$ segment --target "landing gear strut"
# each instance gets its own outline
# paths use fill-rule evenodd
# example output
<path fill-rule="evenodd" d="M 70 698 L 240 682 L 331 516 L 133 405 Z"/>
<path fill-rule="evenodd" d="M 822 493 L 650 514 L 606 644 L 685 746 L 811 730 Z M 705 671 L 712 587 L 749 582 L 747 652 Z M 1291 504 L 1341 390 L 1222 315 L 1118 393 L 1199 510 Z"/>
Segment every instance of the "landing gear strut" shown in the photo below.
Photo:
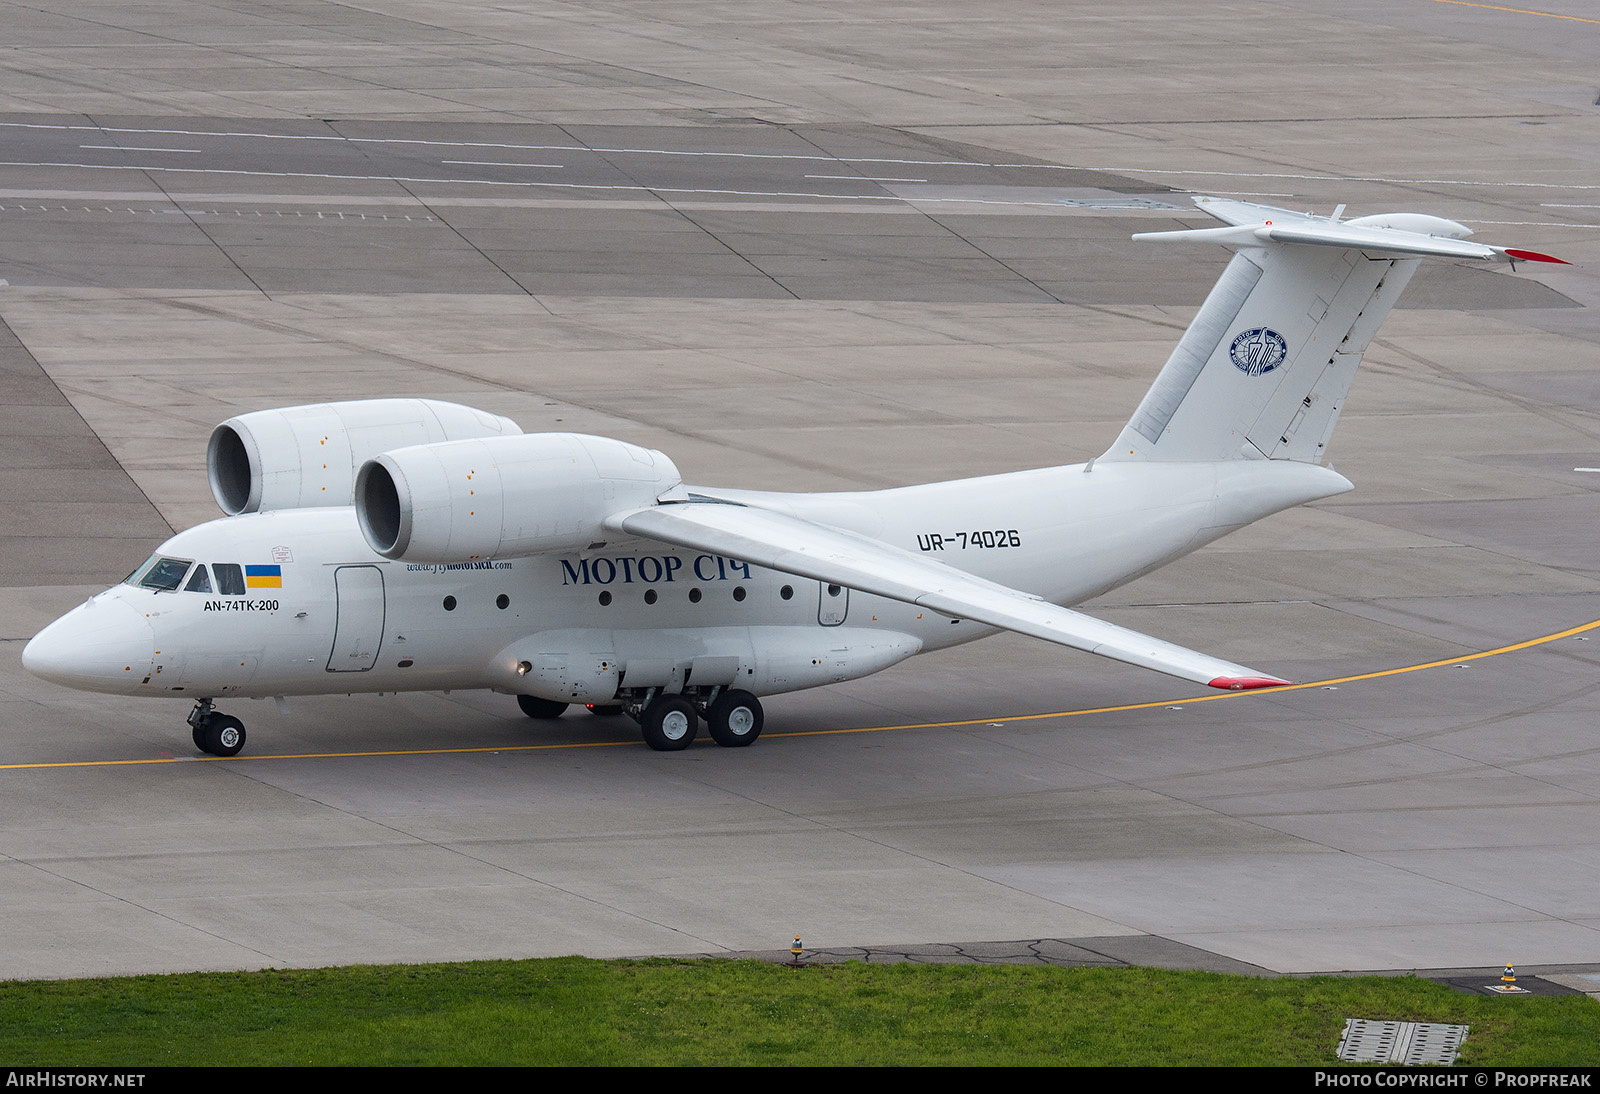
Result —
<path fill-rule="evenodd" d="M 197 749 L 210 754 L 226 757 L 237 755 L 242 749 L 246 740 L 245 728 L 239 719 L 213 711 L 211 698 L 199 699 L 187 719 L 192 729 L 192 739 Z"/>

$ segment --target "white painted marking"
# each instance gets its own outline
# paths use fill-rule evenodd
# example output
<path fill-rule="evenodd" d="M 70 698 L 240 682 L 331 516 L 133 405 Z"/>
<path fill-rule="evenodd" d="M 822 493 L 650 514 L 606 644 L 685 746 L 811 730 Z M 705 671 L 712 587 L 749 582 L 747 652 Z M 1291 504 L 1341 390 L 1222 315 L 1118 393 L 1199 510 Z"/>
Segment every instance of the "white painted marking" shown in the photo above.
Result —
<path fill-rule="evenodd" d="M 1576 467 L 1572 470 L 1576 472 L 1596 473 L 1600 473 L 1600 467 Z"/>
<path fill-rule="evenodd" d="M 284 134 L 243 131 L 200 131 L 176 129 L 86 126 L 33 123 L 3 122 L 0 127 L 72 132 L 126 133 L 235 138 L 407 145 L 434 147 L 475 147 L 520 150 L 553 150 L 621 154 L 887 164 L 1044 170 L 1049 171 L 1094 171 L 1143 175 L 1182 175 L 1219 178 L 1276 178 L 1319 181 L 1342 181 L 1414 184 L 1600 190 L 1600 183 L 1590 184 L 1523 181 L 1416 178 L 1282 172 L 1249 172 L 1189 169 L 1167 169 L 1132 166 L 1078 164 L 990 163 L 974 161 L 937 161 L 884 157 L 860 157 L 779 153 L 760 153 L 620 147 L 588 147 L 572 145 L 531 145 L 491 142 L 465 142 L 394 138 L 364 138 L 336 135 Z"/>
<path fill-rule="evenodd" d="M 460 165 L 470 165 L 551 169 L 559 169 L 565 166 L 561 164 L 525 163 L 517 162 L 477 161 L 455 160 L 441 160 L 441 164 Z"/>
<path fill-rule="evenodd" d="M 190 217 L 225 216 L 230 214 L 230 209 L 151 208 L 143 210 L 127 207 L 124 211 L 134 215 L 145 213 L 153 215 L 168 215 Z M 333 210 L 314 211 L 314 215 L 320 218 L 329 218 L 369 220 L 390 220 L 390 216 L 375 214 L 371 215 Z M 258 208 L 248 211 L 255 217 L 264 217 L 268 211 L 280 219 L 286 215 L 281 209 L 263 211 Z M 0 212 L 12 209 L 26 212 L 31 208 L 25 205 L 11 207 L 0 203 Z M 230 215 L 243 218 L 246 211 L 235 207 Z M 415 218 L 419 222 L 434 223 L 436 218 L 429 216 Z M 98 211 L 114 213 L 115 209 L 103 205 Z M 95 213 L 96 209 L 85 206 L 80 209 L 86 213 Z M 304 211 L 296 210 L 291 214 L 300 218 L 305 215 Z M 50 207 L 38 206 L 40 211 L 51 211 Z M 64 211 L 72 211 L 64 207 L 59 207 Z"/>
<path fill-rule="evenodd" d="M 1322 181 L 1340 181 L 1429 185 L 1447 185 L 1489 187 L 1514 187 L 1588 190 L 1600 190 L 1600 183 L 1592 184 L 1491 180 L 1475 180 L 1320 174 L 1304 174 L 1284 172 L 1246 172 L 1162 169 L 1123 166 L 1081 165 L 1063 165 L 1059 169 L 1095 171 L 1136 175 L 1183 175 L 1226 178 L 1265 178 Z M 1020 168 L 1040 165 L 1016 164 L 993 164 L 986 166 Z"/>
<path fill-rule="evenodd" d="M 196 149 L 152 147 L 116 146 L 110 145 L 79 145 L 79 149 L 106 150 L 111 150 L 133 152 L 155 152 L 188 153 L 198 154 L 201 150 Z"/>
<path fill-rule="evenodd" d="M 1462 218 L 1464 223 L 1470 223 L 1507 226 L 1567 227 L 1578 228 L 1593 228 L 1600 226 L 1593 223 L 1533 221 L 1502 221 Z"/>
<path fill-rule="evenodd" d="M 61 131 L 79 131 L 304 141 L 408 145 L 431 147 L 488 148 L 512 150 L 551 150 L 600 153 L 834 162 L 897 163 L 928 165 L 993 167 L 997 165 L 963 161 L 932 161 L 895 158 L 847 157 L 817 154 L 728 152 L 704 150 L 672 150 L 651 148 L 529 144 L 498 142 L 451 141 L 397 138 L 363 138 L 338 135 L 280 134 L 250 131 L 198 131 L 178 129 L 84 126 L 8 122 L 0 123 L 0 127 Z M 1025 164 L 1020 166 L 1060 170 L 1059 165 L 1043 164 Z"/>
<path fill-rule="evenodd" d="M 954 197 L 899 197 L 894 195 L 834 194 L 810 192 L 745 190 L 713 188 L 661 187 L 640 185 L 418 177 L 379 175 L 346 175 L 317 172 L 279 172 L 210 168 L 183 168 L 153 165 L 116 165 L 61 162 L 0 161 L 0 166 L 71 168 L 100 171 L 128 171 L 291 178 L 311 178 L 344 181 L 374 181 L 421 184 L 488 186 L 666 194 L 700 194 L 778 198 L 806 198 L 844 202 L 881 202 L 918 204 L 953 204 L 1022 207 L 1061 208 L 1057 201 L 1008 201 Z"/>
<path fill-rule="evenodd" d="M 927 179 L 917 178 L 874 177 L 855 175 L 826 175 L 808 174 L 803 177 L 810 179 L 831 179 L 857 181 L 909 183 L 927 183 Z"/>

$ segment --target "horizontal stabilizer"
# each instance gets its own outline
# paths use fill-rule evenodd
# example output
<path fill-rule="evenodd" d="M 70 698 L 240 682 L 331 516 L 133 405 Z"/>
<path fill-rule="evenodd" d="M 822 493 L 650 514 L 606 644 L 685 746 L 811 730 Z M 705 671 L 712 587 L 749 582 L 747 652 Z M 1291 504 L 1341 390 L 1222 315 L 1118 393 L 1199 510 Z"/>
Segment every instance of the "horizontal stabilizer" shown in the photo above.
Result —
<path fill-rule="evenodd" d="M 1565 264 L 1564 260 L 1535 251 L 1494 247 L 1467 241 L 1470 230 L 1457 222 L 1421 214 L 1381 214 L 1347 221 L 1268 206 L 1196 196 L 1196 206 L 1226 223 L 1228 227 L 1133 234 L 1135 241 L 1180 242 L 1209 242 L 1237 246 L 1257 246 L 1272 243 L 1336 247 L 1384 256 L 1424 256 L 1506 262 L 1521 260 Z"/>
<path fill-rule="evenodd" d="M 864 536 L 773 511 L 712 501 L 662 504 L 619 514 L 606 522 L 612 530 L 693 549 L 718 553 L 768 568 L 897 600 L 949 616 L 1010 630 L 1207 685 L 1230 690 L 1281 685 L 1286 681 L 1120 627 Z"/>

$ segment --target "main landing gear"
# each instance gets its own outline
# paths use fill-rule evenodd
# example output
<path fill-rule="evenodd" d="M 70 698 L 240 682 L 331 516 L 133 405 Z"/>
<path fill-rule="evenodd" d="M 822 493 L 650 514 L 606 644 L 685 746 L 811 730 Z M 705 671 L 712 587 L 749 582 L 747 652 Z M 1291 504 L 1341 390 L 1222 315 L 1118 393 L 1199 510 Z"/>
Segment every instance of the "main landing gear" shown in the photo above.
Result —
<path fill-rule="evenodd" d="M 210 754 L 226 757 L 237 755 L 244 746 L 246 735 L 243 723 L 236 718 L 215 712 L 212 707 L 212 700 L 208 698 L 199 700 L 187 719 L 192 729 L 192 739 L 197 749 Z"/>
<path fill-rule="evenodd" d="M 644 741 L 655 751 L 675 751 L 685 749 L 694 741 L 702 718 L 713 740 L 723 747 L 747 747 L 760 735 L 765 719 L 759 699 L 744 690 L 717 688 L 691 690 L 680 694 L 664 694 L 653 688 L 642 692 L 624 693 L 621 703 L 612 705 L 584 704 L 592 714 L 605 717 L 627 714 L 640 725 Z M 517 695 L 519 708 L 530 718 L 547 720 L 560 718 L 570 704 L 528 695 Z"/>
<path fill-rule="evenodd" d="M 744 691 L 713 688 L 708 695 L 656 694 L 653 689 L 636 702 L 624 705 L 624 711 L 639 722 L 644 740 L 655 751 L 674 751 L 687 748 L 695 738 L 700 718 L 704 718 L 711 737 L 720 747 L 746 747 L 760 735 L 764 720 L 763 708 L 756 696 Z"/>

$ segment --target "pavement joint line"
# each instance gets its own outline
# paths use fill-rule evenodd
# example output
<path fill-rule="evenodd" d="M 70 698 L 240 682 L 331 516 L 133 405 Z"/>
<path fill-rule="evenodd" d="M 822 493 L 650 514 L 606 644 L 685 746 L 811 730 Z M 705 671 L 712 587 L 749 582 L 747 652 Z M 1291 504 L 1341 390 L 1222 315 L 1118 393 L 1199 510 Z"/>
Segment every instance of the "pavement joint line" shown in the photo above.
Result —
<path fill-rule="evenodd" d="M 1529 649 L 1600 628 L 1600 618 L 1568 629 L 1484 651 L 1439 660 L 1365 673 L 1273 687 L 1076 710 L 934 722 L 767 733 L 772 738 L 806 737 L 976 726 L 986 727 L 1095 714 L 1116 713 L 1216 701 L 1273 695 L 1412 673 L 1428 669 L 1452 666 Z M 642 742 L 631 738 L 627 740 L 572 742 L 529 745 L 481 746 L 232 756 L 170 756 L 136 759 L 61 761 L 0 764 L 0 770 L 158 765 L 188 762 L 232 762 L 437 755 L 458 755 L 640 746 Z"/>

